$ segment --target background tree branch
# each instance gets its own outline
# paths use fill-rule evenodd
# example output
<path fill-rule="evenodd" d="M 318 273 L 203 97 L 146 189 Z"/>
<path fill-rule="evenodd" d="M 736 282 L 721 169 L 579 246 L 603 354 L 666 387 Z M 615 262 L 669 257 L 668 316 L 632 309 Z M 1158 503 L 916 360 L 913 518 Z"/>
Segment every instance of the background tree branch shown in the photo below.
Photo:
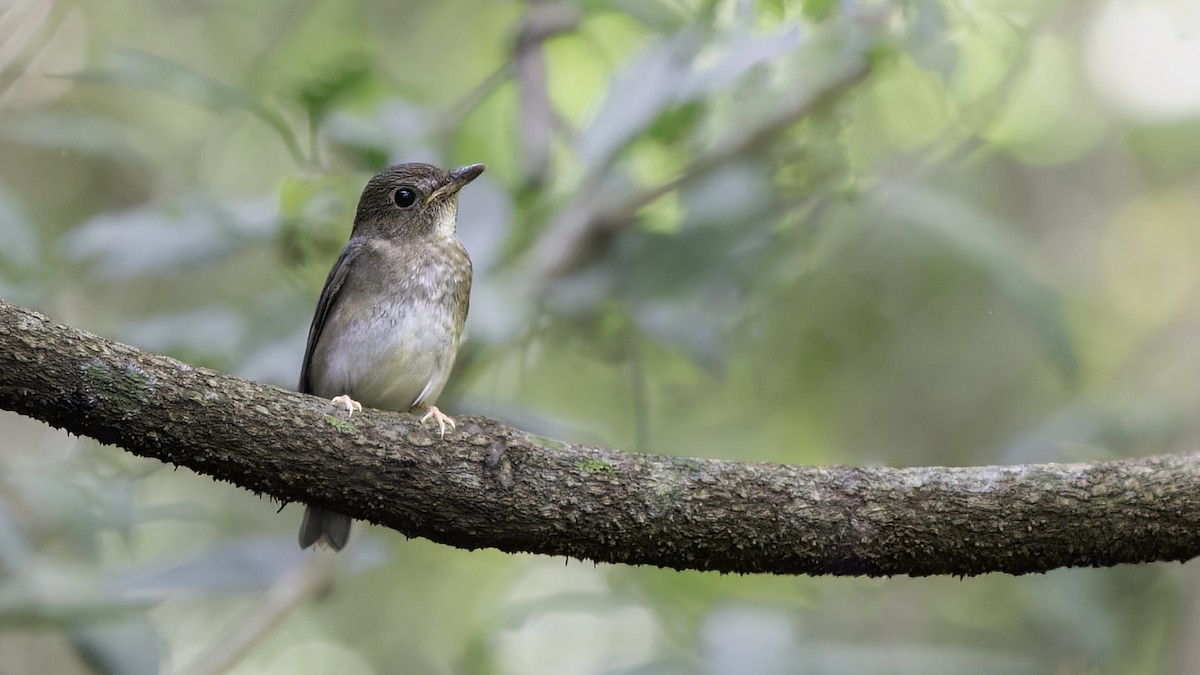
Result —
<path fill-rule="evenodd" d="M 544 439 L 486 418 L 461 418 L 459 428 L 441 441 L 413 416 L 369 410 L 347 422 L 319 399 L 181 363 L 53 322 L 30 310 L 0 301 L 0 406 L 60 428 L 205 474 L 281 500 L 311 502 L 416 536 L 467 549 L 490 547 L 611 562 L 742 573 L 869 575 L 915 575 L 1043 572 L 1054 568 L 1190 559 L 1200 551 L 1200 464 L 1195 456 L 1168 456 L 1087 464 L 957 468 L 871 468 L 792 466 L 637 454 Z"/>
<path fill-rule="evenodd" d="M 600 188 L 600 179 L 589 180 L 574 201 L 561 208 L 526 255 L 526 286 L 541 290 L 552 280 L 586 263 L 611 240 L 613 236 L 633 221 L 635 214 L 649 204 L 685 186 L 690 185 L 737 161 L 762 150 L 799 121 L 817 111 L 831 107 L 864 81 L 870 73 L 870 64 L 865 56 L 851 52 L 820 82 L 801 87 L 793 98 L 767 118 L 746 129 L 740 129 L 694 158 L 682 172 L 660 183 L 617 198 Z"/>

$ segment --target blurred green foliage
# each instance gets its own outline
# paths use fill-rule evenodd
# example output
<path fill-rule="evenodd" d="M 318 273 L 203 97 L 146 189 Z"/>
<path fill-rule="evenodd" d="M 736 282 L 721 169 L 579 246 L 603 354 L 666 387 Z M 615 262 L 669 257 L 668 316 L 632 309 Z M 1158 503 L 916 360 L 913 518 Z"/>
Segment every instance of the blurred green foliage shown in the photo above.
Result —
<path fill-rule="evenodd" d="M 1194 449 L 1198 439 L 1200 348 L 1200 83 L 1175 75 L 1167 105 L 1122 93 L 1176 67 L 1197 18 L 1166 2 L 1134 10 L 1121 3 L 628 1 L 540 2 L 194 2 L 10 0 L 0 11 L 0 295 L 72 324 L 154 351 L 285 387 L 294 385 L 315 297 L 349 230 L 359 189 L 387 162 L 488 163 L 489 171 L 462 196 L 459 231 L 477 266 L 468 339 L 442 408 L 496 416 L 540 434 L 647 451 L 751 461 L 911 465 L 1084 460 Z M 0 646 L 8 672 L 462 673 L 1194 673 L 1200 661 L 1189 640 L 1196 613 L 1194 565 L 1064 571 L 1028 578 L 850 580 L 721 576 L 459 551 L 369 528 L 333 563 L 294 550 L 298 515 L 243 491 L 0 415 Z M 1117 38 L 1130 52 L 1128 73 L 1099 58 Z"/>

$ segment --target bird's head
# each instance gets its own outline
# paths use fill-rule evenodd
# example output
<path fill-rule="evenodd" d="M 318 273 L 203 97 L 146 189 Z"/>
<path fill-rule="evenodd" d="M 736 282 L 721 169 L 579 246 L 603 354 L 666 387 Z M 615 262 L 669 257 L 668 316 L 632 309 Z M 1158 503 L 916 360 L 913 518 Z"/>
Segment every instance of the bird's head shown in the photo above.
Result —
<path fill-rule="evenodd" d="M 457 195 L 459 191 L 483 172 L 486 167 L 482 164 L 474 164 L 448 171 L 424 163 L 407 163 L 389 167 L 371 178 L 360 197 L 354 227 L 355 236 L 380 235 L 391 237 L 448 239 L 456 236 Z"/>

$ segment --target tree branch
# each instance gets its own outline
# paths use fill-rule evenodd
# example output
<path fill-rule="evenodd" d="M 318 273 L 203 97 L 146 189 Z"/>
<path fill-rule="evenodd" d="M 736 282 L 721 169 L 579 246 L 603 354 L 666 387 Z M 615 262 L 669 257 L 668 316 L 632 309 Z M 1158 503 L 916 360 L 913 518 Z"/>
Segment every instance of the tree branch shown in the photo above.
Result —
<path fill-rule="evenodd" d="M 1189 559 L 1200 553 L 1200 457 L 1174 456 L 1084 464 L 961 468 L 884 468 L 808 467 L 646 455 L 547 440 L 485 418 L 460 418 L 459 428 L 441 441 L 411 415 L 368 410 L 346 423 L 323 400 L 189 365 L 58 324 L 37 313 L 0 301 L 0 406 L 147 457 L 182 466 L 281 500 L 309 502 L 414 535 L 466 549 L 487 547 L 612 562 L 743 573 L 870 575 L 915 575 L 1043 572 L 1055 568 Z"/>
<path fill-rule="evenodd" d="M 755 126 L 734 132 L 710 149 L 697 155 L 681 173 L 659 184 L 636 191 L 621 199 L 600 190 L 601 181 L 594 176 L 590 185 L 579 191 L 578 196 L 558 212 L 525 257 L 525 269 L 531 270 L 526 276 L 525 285 L 534 289 L 542 289 L 553 280 L 579 267 L 607 245 L 613 236 L 630 224 L 638 210 L 662 198 L 768 146 L 787 130 L 812 113 L 833 106 L 871 74 L 871 67 L 866 55 L 850 52 L 819 82 L 801 89 L 792 99 Z"/>

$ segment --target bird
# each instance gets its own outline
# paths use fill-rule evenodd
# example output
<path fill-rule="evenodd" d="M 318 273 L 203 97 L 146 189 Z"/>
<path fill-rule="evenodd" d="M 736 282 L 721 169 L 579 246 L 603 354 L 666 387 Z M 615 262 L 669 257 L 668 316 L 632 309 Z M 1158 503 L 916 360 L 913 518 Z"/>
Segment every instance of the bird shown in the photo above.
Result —
<path fill-rule="evenodd" d="M 360 197 L 350 238 L 331 269 L 321 293 L 310 328 L 299 380 L 299 391 L 331 399 L 331 404 L 344 408 L 349 418 L 364 406 L 393 411 L 423 410 L 422 424 L 432 418 L 444 439 L 447 426 L 453 429 L 456 422 L 433 405 L 447 382 L 457 354 L 468 312 L 473 266 L 466 250 L 457 237 L 458 192 L 485 171 L 484 164 L 473 164 L 448 171 L 425 163 L 407 163 L 387 167 L 369 180 Z M 316 545 L 340 551 L 349 540 L 351 517 L 307 504 L 299 534 L 301 549 Z"/>

